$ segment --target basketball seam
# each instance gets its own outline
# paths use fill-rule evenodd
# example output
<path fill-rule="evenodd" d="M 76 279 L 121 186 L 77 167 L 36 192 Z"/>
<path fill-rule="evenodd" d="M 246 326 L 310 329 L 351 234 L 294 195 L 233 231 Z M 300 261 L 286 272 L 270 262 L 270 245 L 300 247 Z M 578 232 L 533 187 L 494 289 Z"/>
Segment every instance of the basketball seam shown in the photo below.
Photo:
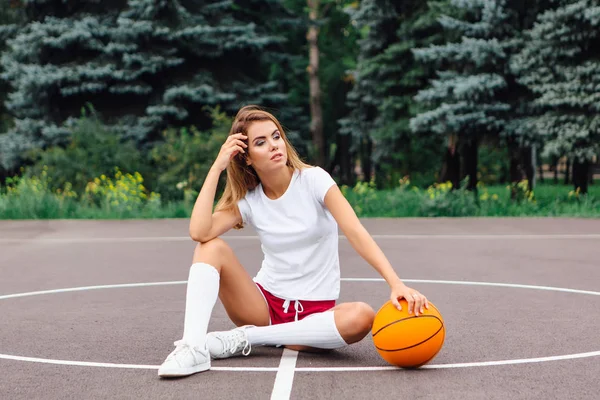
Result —
<path fill-rule="evenodd" d="M 420 345 L 426 342 L 434 337 L 444 328 L 443 323 L 440 327 L 436 332 L 426 339 L 418 343 L 404 348 L 394 349 L 383 349 L 379 347 L 376 346 L 377 349 L 382 351 L 389 352 L 393 352 L 406 350 Z"/>
<path fill-rule="evenodd" d="M 399 351 L 411 349 L 420 345 L 421 345 L 432 338 L 439 333 L 444 328 L 443 324 L 437 331 L 437 332 L 430 336 L 426 339 L 416 344 L 411 345 L 413 346 L 404 347 L 400 349 L 383 349 L 380 347 L 375 346 L 378 350 L 391 352 L 395 351 Z"/>

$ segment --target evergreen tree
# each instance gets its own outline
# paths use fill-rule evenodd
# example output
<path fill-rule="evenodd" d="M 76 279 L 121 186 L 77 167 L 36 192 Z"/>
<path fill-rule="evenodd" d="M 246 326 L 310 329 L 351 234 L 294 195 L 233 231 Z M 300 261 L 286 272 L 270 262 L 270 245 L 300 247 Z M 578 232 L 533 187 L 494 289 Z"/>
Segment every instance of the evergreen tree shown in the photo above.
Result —
<path fill-rule="evenodd" d="M 535 105 L 540 109 L 540 115 L 533 117 L 531 126 L 537 133 L 545 138 L 545 154 L 554 157 L 566 156 L 573 161 L 573 185 L 583 193 L 587 192 L 589 168 L 589 163 L 600 148 L 600 117 L 599 113 L 600 57 L 597 50 L 600 45 L 600 3 L 596 0 L 560 0 L 556 9 L 549 10 L 540 15 L 537 23 L 528 33 L 528 39 L 523 50 L 512 62 L 513 69 L 519 76 L 519 80 L 536 94 Z"/>
<path fill-rule="evenodd" d="M 0 54 L 6 50 L 6 42 L 17 33 L 18 27 L 24 16 L 22 5 L 20 2 L 13 0 L 0 0 Z M 0 133 L 4 132 L 7 126 L 6 119 L 6 110 L 4 106 L 5 97 L 8 90 L 8 86 L 6 82 L 0 81 Z"/>
<path fill-rule="evenodd" d="M 352 0 L 320 0 L 318 18 L 315 22 L 311 22 L 307 10 L 307 0 L 285 0 L 286 5 L 294 15 L 297 15 L 302 22 L 302 30 L 297 29 L 285 31 L 289 51 L 293 52 L 294 62 L 293 76 L 295 83 L 290 86 L 290 100 L 293 104 L 301 107 L 303 111 L 296 116 L 293 126 L 301 128 L 307 141 L 302 142 L 310 146 L 310 150 L 305 150 L 310 161 L 317 164 L 315 140 L 306 134 L 311 133 L 309 74 L 309 44 L 307 33 L 311 24 L 318 25 L 318 43 L 319 61 L 318 76 L 321 92 L 322 119 L 325 163 L 321 166 L 335 175 L 343 183 L 350 183 L 351 160 L 348 148 L 347 135 L 339 135 L 338 119 L 347 113 L 346 98 L 350 85 L 347 78 L 349 70 L 355 66 L 357 52 L 356 43 L 358 33 L 352 25 L 350 15 L 347 11 L 357 7 Z"/>
<path fill-rule="evenodd" d="M 398 26 L 398 15 L 393 2 L 389 0 L 363 0 L 358 10 L 353 13 L 352 17 L 363 37 L 359 42 L 359 54 L 356 68 L 354 72 L 354 86 L 348 95 L 348 107 L 350 111 L 347 116 L 338 120 L 341 126 L 340 133 L 352 137 L 351 151 L 358 154 L 365 180 L 370 180 L 373 174 L 372 161 L 373 140 L 369 134 L 375 127 L 379 97 L 376 89 L 380 83 L 380 72 L 377 68 L 377 64 L 372 61 L 374 57 L 382 53 L 389 45 L 395 41 L 395 33 Z"/>
<path fill-rule="evenodd" d="M 417 59 L 434 65 L 439 68 L 438 77 L 432 80 L 430 87 L 419 92 L 415 99 L 433 108 L 411 119 L 411 128 L 417 132 L 435 132 L 449 137 L 450 148 L 460 145 L 463 152 L 465 172 L 469 177 L 469 189 L 475 189 L 477 182 L 478 145 L 485 138 L 506 138 L 513 153 L 511 167 L 514 181 L 522 178 L 517 172 L 516 164 L 527 161 L 525 170 L 531 179 L 533 171 L 527 158 L 528 151 L 522 151 L 521 147 L 526 146 L 536 138 L 527 136 L 527 118 L 531 113 L 528 100 L 529 94 L 525 87 L 517 82 L 509 67 L 511 58 L 522 47 L 522 34 L 524 27 L 532 24 L 540 1 L 534 5 L 517 0 L 450 0 L 451 8 L 448 13 L 440 18 L 440 22 L 449 33 L 461 35 L 461 40 L 441 45 L 434 45 L 414 51 Z"/>
<path fill-rule="evenodd" d="M 359 12 L 355 16 L 358 27 L 364 34 L 360 47 L 359 61 L 355 73 L 355 84 L 349 98 L 350 115 L 340 120 L 344 133 L 352 136 L 362 147 L 362 164 L 367 178 L 371 176 L 371 171 L 375 170 L 377 186 L 396 185 L 400 177 L 410 174 L 414 181 L 422 181 L 419 176 L 434 175 L 431 159 L 439 156 L 438 138 L 431 135 L 414 136 L 410 130 L 409 121 L 417 112 L 413 98 L 417 92 L 425 87 L 434 69 L 415 60 L 412 53 L 413 48 L 442 42 L 441 27 L 437 21 L 440 7 L 446 0 L 424 2 L 416 0 L 394 2 L 374 0 L 362 2 Z"/>
<path fill-rule="evenodd" d="M 15 165 L 22 150 L 64 142 L 69 133 L 69 124 L 86 103 L 90 103 L 123 137 L 145 143 L 158 139 L 160 131 L 169 126 L 196 126 L 203 130 L 211 126 L 210 114 L 203 106 L 221 106 L 223 110 L 233 113 L 243 104 L 254 103 L 275 109 L 286 123 L 298 112 L 286 106 L 285 86 L 272 79 L 278 72 L 274 65 L 285 69 L 284 39 L 273 34 L 280 28 L 279 21 L 289 21 L 290 16 L 277 0 L 113 0 L 100 2 L 96 0 L 29 0 L 25 3 L 28 22 L 9 43 L 9 50 L 2 57 L 3 77 L 14 87 L 5 106 L 16 116 L 14 129 L 0 137 L 0 163 L 6 166 Z"/>
<path fill-rule="evenodd" d="M 23 6 L 19 1 L 13 0 L 0 0 L 0 55 L 6 50 L 6 44 L 7 40 L 13 37 L 17 33 L 19 25 L 24 19 Z M 0 135 L 9 129 L 12 123 L 12 119 L 5 106 L 6 94 L 9 90 L 9 86 L 7 82 L 0 80 Z M 0 183 L 3 183 L 5 177 L 14 174 L 10 171 L 7 171 L 0 162 Z M 0 64 L 0 75 L 2 72 L 2 68 Z"/>
<path fill-rule="evenodd" d="M 395 185 L 402 176 L 410 175 L 412 181 L 424 183 L 435 175 L 435 164 L 430 161 L 440 157 L 440 141 L 438 136 L 429 134 L 415 135 L 410 131 L 409 120 L 418 114 L 420 108 L 413 99 L 419 90 L 423 90 L 434 73 L 434 68 L 416 61 L 412 49 L 445 42 L 441 27 L 437 20 L 441 8 L 447 2 L 413 0 L 402 2 L 396 5 L 399 23 L 394 40 L 382 53 L 372 58 L 371 62 L 379 72 L 379 83 L 376 87 L 377 97 L 377 115 L 373 130 L 369 133 L 374 143 L 373 159 L 376 166 L 379 185 L 385 183 Z"/>

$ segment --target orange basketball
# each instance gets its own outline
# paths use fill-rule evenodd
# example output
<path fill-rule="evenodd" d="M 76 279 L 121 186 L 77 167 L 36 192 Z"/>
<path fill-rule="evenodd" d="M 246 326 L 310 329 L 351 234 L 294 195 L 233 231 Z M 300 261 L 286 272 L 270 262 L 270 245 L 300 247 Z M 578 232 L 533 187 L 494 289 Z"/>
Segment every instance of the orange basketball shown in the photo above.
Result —
<path fill-rule="evenodd" d="M 377 351 L 382 358 L 390 364 L 404 368 L 416 368 L 425 364 L 433 359 L 441 349 L 445 338 L 445 329 L 444 322 L 440 313 L 432 303 L 428 301 L 429 309 L 424 308 L 418 317 L 413 314 L 408 315 L 408 304 L 405 299 L 400 300 L 402 311 L 398 310 L 389 300 L 377 311 L 372 328 L 373 341 Z"/>

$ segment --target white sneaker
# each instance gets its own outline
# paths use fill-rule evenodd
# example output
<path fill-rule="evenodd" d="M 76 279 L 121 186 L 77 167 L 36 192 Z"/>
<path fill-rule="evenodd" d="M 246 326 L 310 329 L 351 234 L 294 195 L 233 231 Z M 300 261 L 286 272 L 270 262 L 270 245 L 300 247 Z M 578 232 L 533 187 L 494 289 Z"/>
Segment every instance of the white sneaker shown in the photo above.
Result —
<path fill-rule="evenodd" d="M 241 355 L 248 356 L 251 351 L 251 346 L 246 335 L 246 328 L 251 327 L 250 324 L 227 331 L 213 332 L 207 334 L 207 345 L 211 358 L 216 359 L 222 359 Z"/>
<path fill-rule="evenodd" d="M 202 349 L 197 347 L 193 347 L 181 340 L 174 343 L 176 347 L 167 357 L 158 370 L 158 375 L 161 377 L 181 377 L 208 370 L 211 366 L 210 356 L 207 349 Z"/>

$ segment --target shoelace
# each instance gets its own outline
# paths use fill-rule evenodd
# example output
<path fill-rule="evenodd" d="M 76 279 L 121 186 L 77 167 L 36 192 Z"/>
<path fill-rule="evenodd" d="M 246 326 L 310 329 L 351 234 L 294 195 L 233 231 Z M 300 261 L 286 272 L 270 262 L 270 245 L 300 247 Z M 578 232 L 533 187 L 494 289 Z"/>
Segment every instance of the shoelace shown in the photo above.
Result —
<path fill-rule="evenodd" d="M 197 361 L 196 355 L 194 350 L 196 350 L 194 348 L 187 343 L 182 340 L 181 340 L 174 342 L 175 347 L 176 347 L 174 351 L 171 354 L 169 358 L 171 359 L 176 358 L 176 356 L 180 354 L 182 351 L 187 350 L 192 354 L 193 358 Z"/>
<path fill-rule="evenodd" d="M 244 356 L 248 356 L 251 350 L 251 346 L 247 339 L 246 339 L 244 331 L 238 330 L 233 335 L 220 338 L 223 344 L 224 350 L 230 352 L 232 355 L 236 353 L 243 344 L 242 353 Z"/>

